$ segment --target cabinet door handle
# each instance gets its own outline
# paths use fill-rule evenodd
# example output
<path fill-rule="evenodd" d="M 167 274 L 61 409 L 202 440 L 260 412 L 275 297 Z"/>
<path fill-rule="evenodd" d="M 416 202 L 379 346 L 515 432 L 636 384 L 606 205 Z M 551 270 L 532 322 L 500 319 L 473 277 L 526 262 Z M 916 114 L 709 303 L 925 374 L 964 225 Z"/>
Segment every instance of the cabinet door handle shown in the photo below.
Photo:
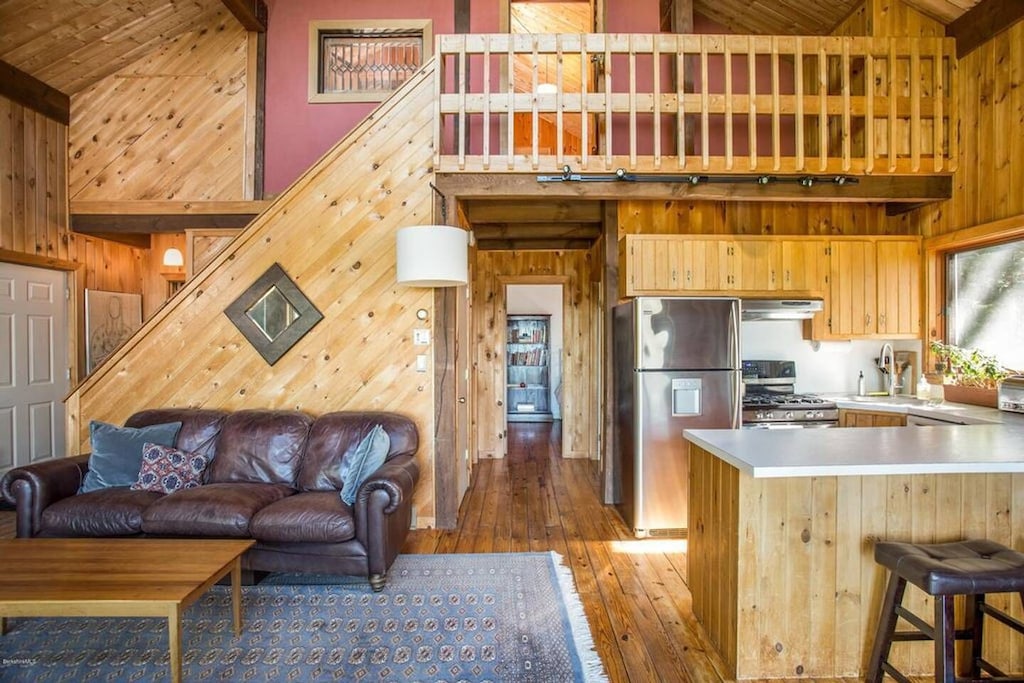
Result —
<path fill-rule="evenodd" d="M 885 314 L 880 314 L 878 320 L 878 324 L 880 328 L 884 328 L 886 323 L 886 318 Z"/>
<path fill-rule="evenodd" d="M 871 315 L 866 313 L 865 318 L 865 324 L 870 327 L 871 321 Z"/>

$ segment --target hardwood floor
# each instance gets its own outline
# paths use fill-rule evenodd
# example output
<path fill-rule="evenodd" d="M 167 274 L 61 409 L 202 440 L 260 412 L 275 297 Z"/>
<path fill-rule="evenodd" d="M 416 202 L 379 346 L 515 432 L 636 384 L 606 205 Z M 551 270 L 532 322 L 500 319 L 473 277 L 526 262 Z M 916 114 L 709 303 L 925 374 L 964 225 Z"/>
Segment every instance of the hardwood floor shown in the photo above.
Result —
<path fill-rule="evenodd" d="M 693 617 L 686 577 L 685 543 L 677 540 L 635 540 L 613 508 L 602 504 L 598 494 L 598 469 L 594 461 L 561 459 L 559 423 L 513 423 L 509 425 L 509 456 L 502 460 L 482 460 L 475 468 L 471 485 L 460 511 L 460 526 L 452 531 L 413 530 L 403 551 L 409 553 L 477 553 L 555 550 L 573 570 L 596 646 L 611 681 L 636 683 L 683 681 L 718 683 L 723 680 L 724 664 L 706 642 L 702 630 Z M 14 512 L 0 512 L 0 538 L 14 536 Z"/>
<path fill-rule="evenodd" d="M 559 451 L 560 434 L 557 423 L 509 423 L 509 456 L 503 460 L 483 460 L 476 466 L 473 482 L 460 512 L 460 527 L 452 531 L 414 531 L 404 551 L 412 553 L 464 553 L 556 550 L 572 569 L 600 656 L 612 681 L 721 681 L 724 665 L 707 645 L 690 609 L 690 595 L 685 583 L 685 542 L 680 540 L 635 540 L 614 509 L 600 503 L 596 463 L 584 460 L 562 460 Z"/>

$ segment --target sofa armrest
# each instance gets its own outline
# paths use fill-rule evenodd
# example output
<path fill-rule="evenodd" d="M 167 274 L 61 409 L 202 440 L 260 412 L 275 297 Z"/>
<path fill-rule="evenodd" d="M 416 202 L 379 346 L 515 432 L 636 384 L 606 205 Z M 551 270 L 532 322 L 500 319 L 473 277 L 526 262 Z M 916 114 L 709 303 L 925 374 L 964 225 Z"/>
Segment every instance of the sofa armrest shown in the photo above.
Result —
<path fill-rule="evenodd" d="M 382 511 L 385 514 L 391 514 L 405 502 L 411 502 L 411 498 L 420 473 L 418 465 L 411 456 L 400 456 L 390 458 L 364 481 L 357 493 L 355 505 L 358 515 L 374 491 L 385 491 L 388 497 L 388 503 Z"/>
<path fill-rule="evenodd" d="M 391 457 L 360 486 L 353 509 L 357 540 L 361 542 L 367 551 L 371 581 L 377 576 L 382 581 L 387 569 L 398 554 L 411 525 L 412 515 L 412 498 L 415 486 L 419 478 L 419 467 L 412 456 Z"/>
<path fill-rule="evenodd" d="M 7 502 L 16 506 L 17 516 L 17 537 L 32 537 L 38 533 L 42 511 L 56 501 L 72 496 L 77 493 L 88 467 L 88 454 L 57 459 L 12 469 L 0 481 L 0 493 Z"/>

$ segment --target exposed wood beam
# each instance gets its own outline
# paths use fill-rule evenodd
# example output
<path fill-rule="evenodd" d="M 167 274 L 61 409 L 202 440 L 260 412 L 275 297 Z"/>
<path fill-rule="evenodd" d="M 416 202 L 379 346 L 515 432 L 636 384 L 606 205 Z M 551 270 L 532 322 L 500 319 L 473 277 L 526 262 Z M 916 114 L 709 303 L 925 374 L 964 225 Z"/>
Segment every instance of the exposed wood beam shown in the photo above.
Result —
<path fill-rule="evenodd" d="M 150 249 L 152 244 L 150 233 L 136 232 L 107 232 L 100 230 L 94 231 L 75 231 L 93 237 L 119 243 L 131 247 L 141 249 Z"/>
<path fill-rule="evenodd" d="M 516 251 L 539 250 L 559 251 L 574 250 L 589 250 L 594 245 L 594 240 L 582 239 L 559 240 L 555 239 L 488 239 L 484 240 L 477 238 L 476 243 L 477 249 L 484 251 L 495 250 Z"/>
<path fill-rule="evenodd" d="M 946 36 L 956 38 L 957 58 L 962 58 L 998 34 L 1006 30 L 1024 18 L 1024 3 L 1020 0 L 983 0 L 946 27 Z"/>
<path fill-rule="evenodd" d="M 485 201 L 481 200 L 469 203 L 466 208 L 466 215 L 471 225 L 494 223 L 559 223 L 568 221 L 578 223 L 599 223 L 601 219 L 601 209 L 588 202 L 559 201 L 543 205 L 521 199 L 517 201 Z M 462 196 L 455 186 L 453 192 Z"/>
<path fill-rule="evenodd" d="M 601 455 L 601 501 L 607 505 L 621 502 L 621 446 L 616 424 L 618 406 L 614 378 L 614 328 L 613 309 L 619 299 L 618 203 L 613 201 L 603 202 L 603 276 L 604 298 L 602 315 L 604 320 L 602 357 L 603 375 L 603 439 Z"/>
<path fill-rule="evenodd" d="M 69 96 L 10 64 L 0 60 L 0 95 L 26 107 L 64 125 L 68 125 L 70 120 L 70 101 Z"/>
<path fill-rule="evenodd" d="M 672 32 L 679 34 L 689 34 L 694 32 L 694 21 L 693 0 L 673 0 L 672 5 Z"/>
<path fill-rule="evenodd" d="M 266 32 L 268 19 L 268 9 L 264 0 L 221 0 L 224 5 L 248 31 L 261 32 Z"/>
<path fill-rule="evenodd" d="M 764 186 L 749 182 L 681 183 L 653 182 L 538 182 L 535 175 L 517 174 L 437 174 L 435 184 L 440 188 L 457 196 L 459 200 L 517 198 L 522 202 L 525 198 L 609 200 L 626 199 L 734 201 L 844 203 L 900 203 L 935 202 L 949 199 L 952 195 L 952 176 L 858 176 L 858 182 L 841 185 L 820 181 L 807 188 L 795 183 L 770 183 Z M 533 211 L 543 211 L 545 206 L 533 204 Z M 561 217 L 541 219 L 547 222 L 565 219 Z M 488 223 L 509 219 L 499 216 Z M 489 202 L 483 206 L 499 205 L 499 202 Z"/>
<path fill-rule="evenodd" d="M 189 228 L 243 228 L 270 205 L 270 201 L 230 201 L 192 202 L 170 201 L 72 201 L 71 206 L 71 227 L 73 231 L 113 239 L 112 235 L 143 234 L 162 232 L 180 232 Z"/>
<path fill-rule="evenodd" d="M 471 225 L 476 240 L 502 239 L 595 239 L 601 235 L 602 231 L 600 224 L 563 223 L 545 224 L 492 223 Z"/>

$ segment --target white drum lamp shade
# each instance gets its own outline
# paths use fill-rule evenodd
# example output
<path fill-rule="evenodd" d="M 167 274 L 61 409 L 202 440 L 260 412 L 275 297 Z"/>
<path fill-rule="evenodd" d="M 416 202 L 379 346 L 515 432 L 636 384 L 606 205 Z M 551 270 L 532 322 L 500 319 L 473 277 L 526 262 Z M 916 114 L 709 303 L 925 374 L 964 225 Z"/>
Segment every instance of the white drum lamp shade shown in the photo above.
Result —
<path fill-rule="evenodd" d="M 399 284 L 420 287 L 445 287 L 465 285 L 468 281 L 467 249 L 468 241 L 468 232 L 456 227 L 441 225 L 426 225 L 399 229 L 397 233 L 397 280 Z"/>

